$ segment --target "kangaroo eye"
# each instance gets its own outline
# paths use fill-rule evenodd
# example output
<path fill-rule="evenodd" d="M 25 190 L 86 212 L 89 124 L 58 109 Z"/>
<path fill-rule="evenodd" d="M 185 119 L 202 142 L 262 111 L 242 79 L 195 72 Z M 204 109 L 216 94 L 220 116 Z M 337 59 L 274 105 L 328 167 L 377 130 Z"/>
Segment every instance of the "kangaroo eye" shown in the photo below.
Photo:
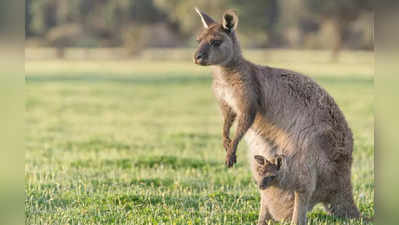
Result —
<path fill-rule="evenodd" d="M 215 47 L 219 47 L 222 43 L 222 41 L 220 40 L 211 40 L 210 43 L 211 46 Z"/>

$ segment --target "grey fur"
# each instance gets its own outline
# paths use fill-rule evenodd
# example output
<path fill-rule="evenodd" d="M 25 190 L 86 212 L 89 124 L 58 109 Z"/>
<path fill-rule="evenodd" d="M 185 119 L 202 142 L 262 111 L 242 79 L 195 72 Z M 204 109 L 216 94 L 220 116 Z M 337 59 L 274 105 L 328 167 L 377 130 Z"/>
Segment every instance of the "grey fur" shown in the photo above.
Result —
<path fill-rule="evenodd" d="M 351 130 L 348 126 L 343 114 L 333 99 L 326 91 L 310 78 L 293 71 L 265 66 L 256 65 L 243 58 L 235 30 L 227 30 L 220 24 L 227 24 L 223 21 L 211 25 L 198 36 L 199 46 L 194 56 L 194 62 L 200 65 L 213 65 L 213 89 L 224 117 L 223 142 L 226 152 L 226 165 L 231 168 L 236 162 L 236 152 L 238 144 L 244 135 L 249 147 L 249 157 L 254 178 L 259 181 L 260 177 L 257 173 L 254 155 L 261 155 L 270 160 L 281 154 L 286 160 L 282 167 L 283 174 L 280 178 L 279 185 L 261 191 L 261 206 L 259 224 L 265 224 L 268 219 L 282 220 L 290 218 L 292 224 L 306 224 L 306 212 L 312 208 L 315 203 L 321 202 L 328 206 L 328 211 L 335 215 L 345 217 L 360 217 L 359 212 L 353 200 L 351 180 L 351 173 L 353 142 Z M 230 129 L 234 121 L 238 121 L 234 139 L 230 139 Z M 228 11 L 222 16 L 224 21 L 226 17 L 226 13 L 234 14 L 229 17 L 238 18 L 233 11 Z M 223 41 L 220 45 L 214 46 L 214 40 Z M 238 24 L 233 24 L 229 27 L 236 28 Z"/>

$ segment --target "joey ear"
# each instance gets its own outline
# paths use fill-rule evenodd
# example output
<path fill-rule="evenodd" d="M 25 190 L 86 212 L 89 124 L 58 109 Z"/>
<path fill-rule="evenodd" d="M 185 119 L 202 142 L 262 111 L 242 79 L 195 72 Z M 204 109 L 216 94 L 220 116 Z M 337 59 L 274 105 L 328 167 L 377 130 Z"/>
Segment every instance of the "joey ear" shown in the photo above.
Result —
<path fill-rule="evenodd" d="M 257 163 L 261 165 L 264 165 L 266 161 L 266 160 L 263 156 L 259 155 L 255 155 L 254 157 Z"/>
<path fill-rule="evenodd" d="M 226 13 L 223 14 L 222 23 L 223 29 L 228 32 L 231 32 L 235 30 L 238 24 L 238 16 L 235 10 L 230 9 L 224 12 Z"/>
<path fill-rule="evenodd" d="M 203 24 L 204 28 L 209 28 L 209 26 L 216 23 L 212 18 L 205 13 L 201 11 L 196 7 L 195 6 L 195 10 L 199 15 Z"/>

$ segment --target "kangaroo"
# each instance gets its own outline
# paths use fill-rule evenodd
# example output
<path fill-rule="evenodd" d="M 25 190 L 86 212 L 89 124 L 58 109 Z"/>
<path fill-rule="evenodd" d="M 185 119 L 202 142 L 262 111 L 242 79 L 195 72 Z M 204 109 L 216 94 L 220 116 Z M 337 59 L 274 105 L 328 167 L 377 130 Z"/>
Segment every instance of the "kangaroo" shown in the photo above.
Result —
<path fill-rule="evenodd" d="M 291 170 L 290 162 L 296 161 L 279 155 L 270 161 L 261 155 L 255 155 L 257 180 L 263 201 L 261 203 L 261 210 L 258 224 L 267 224 L 268 221 L 272 220 L 285 221 L 291 219 L 294 209 L 293 207 L 295 199 L 294 190 L 301 186 L 302 181 L 296 172 Z M 322 203 L 326 210 L 332 214 L 339 216 L 350 213 L 358 213 L 349 211 L 354 209 L 353 199 L 332 199 L 337 196 L 333 193 L 340 190 L 327 185 L 328 186 L 322 186 L 313 192 L 306 209 L 300 209 L 302 210 L 310 211 L 318 203 Z M 347 213 L 341 210 L 349 210 Z"/>
<path fill-rule="evenodd" d="M 205 28 L 198 36 L 197 40 L 199 45 L 194 54 L 193 61 L 200 66 L 213 66 L 213 91 L 222 112 L 224 120 L 223 131 L 223 144 L 226 151 L 226 166 L 230 168 L 236 163 L 236 155 L 238 144 L 244 136 L 249 148 L 249 156 L 253 177 L 257 177 L 254 155 L 262 155 L 268 158 L 272 158 L 276 155 L 283 155 L 291 159 L 290 170 L 300 182 L 292 188 L 294 201 L 291 224 L 306 224 L 306 213 L 315 190 L 321 187 L 325 190 L 329 190 L 329 198 L 324 200 L 332 206 L 328 210 L 337 216 L 348 217 L 359 217 L 359 211 L 354 203 L 351 180 L 351 173 L 353 142 L 352 134 L 343 114 L 333 99 L 326 91 L 310 78 L 293 71 L 265 66 L 256 65 L 243 58 L 236 32 L 238 21 L 238 17 L 234 10 L 228 10 L 223 14 L 221 23 L 217 22 L 200 10 L 196 9 Z M 237 126 L 233 138 L 230 140 L 230 129 L 236 120 Z M 340 205 L 339 201 L 344 201 L 348 204 Z"/>
<path fill-rule="evenodd" d="M 267 160 L 263 155 L 255 155 L 254 158 L 256 162 L 256 183 L 258 184 L 261 195 L 260 211 L 258 221 L 258 225 L 265 225 L 272 220 L 283 221 L 289 221 L 292 217 L 295 198 L 293 191 L 289 190 L 288 182 L 293 180 L 286 180 L 289 179 L 296 178 L 287 173 L 282 173 L 287 171 L 287 168 L 282 168 L 283 160 L 282 156 L 277 156 L 271 161 Z M 286 162 L 283 167 L 286 167 Z"/>

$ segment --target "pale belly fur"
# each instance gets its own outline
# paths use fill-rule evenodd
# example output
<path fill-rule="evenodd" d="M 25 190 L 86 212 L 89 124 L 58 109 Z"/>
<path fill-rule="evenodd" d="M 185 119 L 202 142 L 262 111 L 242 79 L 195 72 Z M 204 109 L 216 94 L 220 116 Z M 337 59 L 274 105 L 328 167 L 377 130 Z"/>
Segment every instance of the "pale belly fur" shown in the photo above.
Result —
<path fill-rule="evenodd" d="M 227 85 L 226 84 L 220 83 L 220 87 L 215 90 L 215 95 L 219 98 L 224 100 L 233 110 L 233 111 L 237 112 L 239 111 L 239 107 L 238 109 L 237 105 L 233 92 L 232 88 Z"/>
<path fill-rule="evenodd" d="M 274 157 L 275 152 L 272 151 L 272 148 L 270 144 L 262 137 L 258 135 L 257 134 L 254 130 L 250 129 L 249 129 L 244 137 L 246 142 L 248 146 L 248 158 L 250 163 L 250 167 L 254 176 L 255 176 L 255 166 L 256 166 L 254 158 L 255 155 L 261 155 L 265 157 L 267 159 L 273 159 Z"/>
<path fill-rule="evenodd" d="M 251 129 L 249 129 L 244 137 L 246 142 L 248 146 L 248 156 L 251 162 L 255 155 L 261 155 L 269 159 L 273 158 L 274 154 L 275 153 L 271 151 L 272 148 L 270 144 L 262 137 L 258 135 L 257 135 L 255 131 Z"/>

